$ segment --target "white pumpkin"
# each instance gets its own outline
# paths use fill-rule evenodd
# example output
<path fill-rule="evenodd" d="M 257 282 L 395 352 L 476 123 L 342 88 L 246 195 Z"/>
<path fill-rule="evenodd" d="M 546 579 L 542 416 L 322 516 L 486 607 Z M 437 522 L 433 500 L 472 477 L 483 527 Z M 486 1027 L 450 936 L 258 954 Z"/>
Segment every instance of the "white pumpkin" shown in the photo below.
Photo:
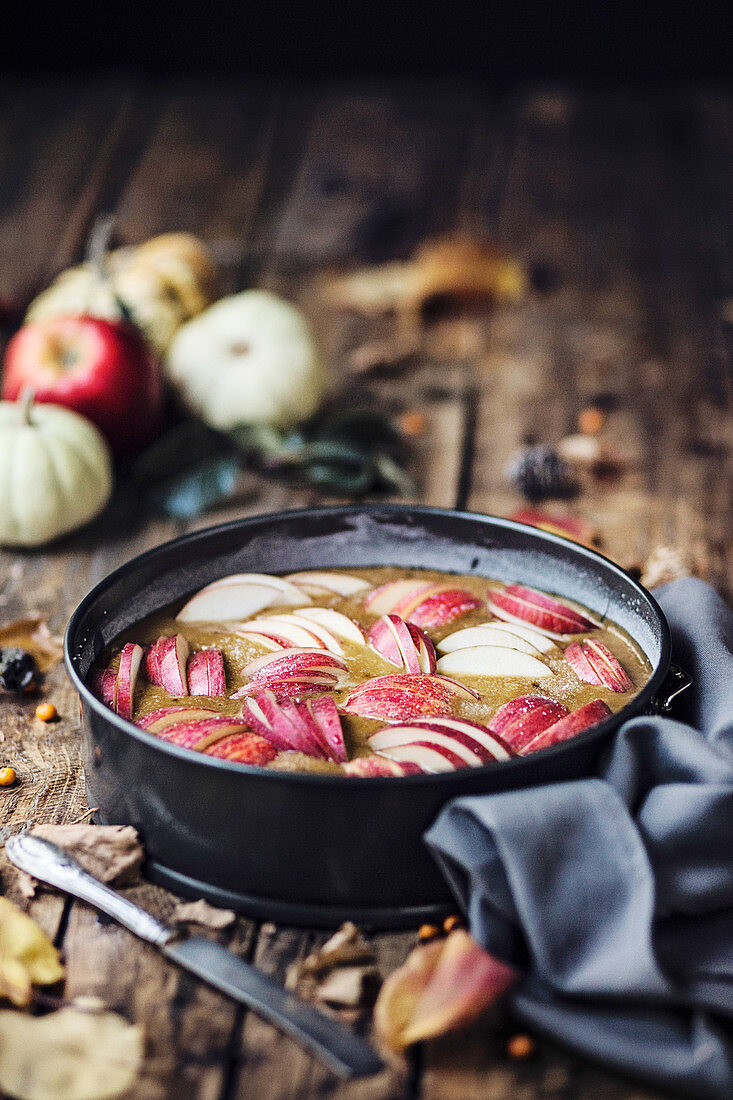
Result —
<path fill-rule="evenodd" d="M 305 319 L 295 306 L 264 290 L 250 290 L 222 299 L 178 329 L 164 362 L 165 373 L 185 406 L 214 428 L 224 430 L 241 425 L 262 424 L 287 427 L 311 417 L 322 401 L 325 385 L 324 373 L 315 343 Z"/>
<path fill-rule="evenodd" d="M 0 545 L 29 547 L 44 544 L 87 523 L 104 508 L 112 492 L 113 480 L 110 452 L 101 434 L 86 418 L 59 406 L 49 404 L 35 405 L 27 398 L 18 402 L 0 401 Z"/>

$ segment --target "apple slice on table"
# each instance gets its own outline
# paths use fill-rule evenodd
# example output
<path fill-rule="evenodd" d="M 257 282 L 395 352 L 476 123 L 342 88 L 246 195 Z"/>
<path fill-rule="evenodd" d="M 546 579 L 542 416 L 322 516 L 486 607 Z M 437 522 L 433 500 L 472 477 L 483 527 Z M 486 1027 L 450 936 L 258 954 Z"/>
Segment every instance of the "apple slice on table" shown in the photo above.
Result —
<path fill-rule="evenodd" d="M 532 753 L 569 739 L 601 722 L 612 714 L 606 703 L 599 699 L 595 699 L 567 715 L 548 727 L 519 750 L 520 756 Z"/>
<path fill-rule="evenodd" d="M 138 644 L 126 643 L 121 652 L 117 676 L 116 707 L 117 712 L 121 717 L 131 720 L 133 711 L 134 694 L 140 667 L 144 654 L 143 648 Z"/>
<path fill-rule="evenodd" d="M 369 641 L 373 649 L 388 662 L 409 673 L 434 673 L 436 665 L 436 653 L 431 641 L 420 628 L 406 622 L 398 616 L 390 614 L 381 616 L 373 625 L 369 632 Z"/>
<path fill-rule="evenodd" d="M 175 636 L 159 638 L 149 650 L 146 659 L 146 669 L 150 682 L 162 687 L 170 694 L 178 698 L 188 694 L 186 665 L 189 655 L 189 646 L 185 637 L 178 632 Z"/>
<path fill-rule="evenodd" d="M 620 663 L 605 644 L 595 639 L 588 639 L 583 646 L 583 653 L 601 683 L 616 693 L 624 693 L 634 687 L 633 683 Z"/>
<path fill-rule="evenodd" d="M 507 622 L 525 622 L 531 624 L 539 631 L 553 637 L 559 637 L 585 632 L 597 628 L 600 624 L 568 604 L 535 589 L 516 584 L 507 586 L 503 589 L 490 588 L 488 594 L 488 607 L 496 617 Z"/>
<path fill-rule="evenodd" d="M 192 655 L 187 661 L 188 694 L 193 695 L 218 696 L 226 694 L 226 687 L 223 655 L 220 649 L 212 647 Z"/>
<path fill-rule="evenodd" d="M 339 709 L 347 713 L 379 719 L 405 720 L 422 715 L 450 715 L 452 702 L 456 698 L 479 698 L 475 692 L 443 676 L 419 674 L 396 674 L 373 678 L 361 684 L 352 691 Z"/>
<path fill-rule="evenodd" d="M 307 595 L 298 587 L 278 577 L 256 574 L 234 574 L 211 583 L 190 598 L 176 617 L 179 621 L 223 622 L 247 619 L 269 606 L 298 606 L 308 599 Z"/>
<path fill-rule="evenodd" d="M 552 670 L 546 664 L 530 654 L 515 649 L 497 645 L 482 645 L 455 650 L 440 658 L 437 663 L 437 671 L 444 674 L 508 678 L 526 678 L 535 680 L 553 676 Z"/>
<path fill-rule="evenodd" d="M 340 639 L 350 642 L 357 646 L 363 646 L 366 641 L 365 634 L 357 623 L 342 613 L 330 608 L 309 607 L 298 609 L 297 613 L 299 617 L 324 628 Z"/>
<path fill-rule="evenodd" d="M 309 595 L 319 598 L 325 596 L 338 596 L 347 597 L 372 588 L 371 584 L 361 578 L 345 574 L 331 572 L 311 571 L 305 571 L 287 575 L 285 579 L 296 585 Z"/>
<path fill-rule="evenodd" d="M 438 651 L 443 654 L 474 646 L 491 645 L 500 645 L 527 653 L 539 658 L 544 654 L 554 653 L 560 655 L 560 650 L 553 640 L 530 628 L 510 627 L 501 623 L 489 622 L 472 627 L 464 628 L 444 637 L 437 645 Z"/>
<path fill-rule="evenodd" d="M 568 715 L 568 708 L 562 703 L 552 700 L 547 700 L 526 712 L 518 715 L 503 727 L 501 735 L 506 742 L 516 753 L 520 753 L 524 747 L 551 725 L 559 721 Z"/>
<path fill-rule="evenodd" d="M 413 762 L 399 762 L 383 756 L 374 755 L 357 758 L 344 764 L 344 773 L 350 776 L 367 778 L 378 777 L 397 777 L 410 774 L 420 774 L 424 771 L 419 765 Z"/>
<path fill-rule="evenodd" d="M 391 755 L 393 749 L 410 744 L 417 744 L 428 747 L 447 756 L 449 761 L 454 761 L 457 756 L 461 762 L 460 766 L 478 766 L 499 760 L 508 760 L 513 754 L 498 736 L 476 724 L 458 719 L 445 719 L 437 718 L 417 718 L 411 722 L 387 727 L 370 736 L 369 745 L 375 752 Z"/>

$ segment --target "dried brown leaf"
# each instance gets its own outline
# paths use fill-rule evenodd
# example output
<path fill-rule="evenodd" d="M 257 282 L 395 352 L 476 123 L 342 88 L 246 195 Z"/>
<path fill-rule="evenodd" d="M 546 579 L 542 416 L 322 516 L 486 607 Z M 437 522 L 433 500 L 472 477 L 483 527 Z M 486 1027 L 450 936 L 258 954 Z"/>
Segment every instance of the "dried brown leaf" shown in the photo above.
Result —
<path fill-rule="evenodd" d="M 34 921 L 6 898 L 0 896 L 0 997 L 6 997 L 18 1006 L 29 1004 L 33 985 L 52 985 L 63 978 L 64 972 L 59 960 L 58 952 L 45 934 Z"/>
<path fill-rule="evenodd" d="M 93 1013 L 66 1007 L 45 1016 L 37 1017 L 7 1010 L 0 1012 L 0 1087 L 18 1100 L 110 1100 L 124 1092 L 131 1086 L 140 1068 L 143 1052 L 143 1036 L 141 1028 L 130 1024 L 112 1012 Z"/>
<path fill-rule="evenodd" d="M 677 579 L 694 575 L 695 567 L 691 555 L 681 548 L 672 546 L 658 546 L 651 553 L 642 566 L 641 583 L 648 588 L 653 588 L 670 582 Z"/>
<path fill-rule="evenodd" d="M 445 939 L 434 940 L 415 948 L 403 966 L 389 976 L 382 987 L 375 1006 L 375 1024 L 380 1041 L 390 1050 L 399 1051 L 416 1042 L 437 1036 L 468 1023 L 499 998 L 518 978 L 518 971 L 484 951 L 464 929 L 456 929 Z"/>
<path fill-rule="evenodd" d="M 32 827 L 31 833 L 58 845 L 79 861 L 89 872 L 105 882 L 114 882 L 118 885 L 127 884 L 138 880 L 144 855 L 143 848 L 135 829 L 131 826 L 109 825 L 108 826 L 80 823 L 64 825 L 43 824 Z"/>
<path fill-rule="evenodd" d="M 63 638 L 52 634 L 45 619 L 38 615 L 13 621 L 0 628 L 0 647 L 18 647 L 27 651 L 34 657 L 41 672 L 46 672 L 60 661 L 63 655 Z"/>
<path fill-rule="evenodd" d="M 193 924 L 215 930 L 221 930 L 232 924 L 236 918 L 234 911 L 213 907 L 202 898 L 194 902 L 182 903 L 177 904 L 173 912 L 173 921 L 177 924 Z"/>

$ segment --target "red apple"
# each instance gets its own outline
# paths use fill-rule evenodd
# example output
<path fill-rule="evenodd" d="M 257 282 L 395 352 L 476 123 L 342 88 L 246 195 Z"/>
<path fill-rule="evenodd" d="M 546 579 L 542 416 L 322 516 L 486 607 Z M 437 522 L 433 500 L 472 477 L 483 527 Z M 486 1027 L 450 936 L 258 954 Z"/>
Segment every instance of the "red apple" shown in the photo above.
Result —
<path fill-rule="evenodd" d="M 159 366 L 141 335 L 132 326 L 87 316 L 54 318 L 26 323 L 9 342 L 5 357 L 1 395 L 6 400 L 17 400 L 22 390 L 32 388 L 37 402 L 62 405 L 88 418 L 99 428 L 117 453 L 134 452 L 152 439 L 160 421 L 163 392 Z"/>

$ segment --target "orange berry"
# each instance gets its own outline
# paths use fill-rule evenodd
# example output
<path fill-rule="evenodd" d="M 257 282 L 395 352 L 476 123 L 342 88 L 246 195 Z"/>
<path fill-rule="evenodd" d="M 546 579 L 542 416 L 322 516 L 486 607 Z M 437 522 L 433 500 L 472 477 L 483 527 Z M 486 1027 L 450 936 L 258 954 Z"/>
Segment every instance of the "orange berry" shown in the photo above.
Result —
<path fill-rule="evenodd" d="M 5 787 L 12 785 L 16 780 L 17 776 L 15 770 L 11 767 L 0 768 L 0 786 Z"/>
<path fill-rule="evenodd" d="M 520 1060 L 528 1058 L 535 1052 L 535 1045 L 533 1040 L 528 1034 L 516 1034 L 508 1040 L 506 1048 L 509 1057 Z"/>
<path fill-rule="evenodd" d="M 403 434 L 409 437 L 414 437 L 423 434 L 426 428 L 426 418 L 421 412 L 414 410 L 410 410 L 405 412 L 400 416 L 399 421 L 400 428 Z"/>
<path fill-rule="evenodd" d="M 419 928 L 418 935 L 418 939 L 422 941 L 427 941 L 435 938 L 440 935 L 440 929 L 438 926 L 430 924 L 424 924 Z"/>
<path fill-rule="evenodd" d="M 581 433 L 589 435 L 596 435 L 601 429 L 605 421 L 605 414 L 600 408 L 591 406 L 583 410 L 578 417 L 578 427 Z"/>
<path fill-rule="evenodd" d="M 461 917 L 455 913 L 445 918 L 443 922 L 443 930 L 447 935 L 455 929 L 463 926 L 463 921 Z"/>
<path fill-rule="evenodd" d="M 49 702 L 40 703 L 36 708 L 35 714 L 38 719 L 44 722 L 51 722 L 57 715 L 57 710 L 54 704 Z"/>

